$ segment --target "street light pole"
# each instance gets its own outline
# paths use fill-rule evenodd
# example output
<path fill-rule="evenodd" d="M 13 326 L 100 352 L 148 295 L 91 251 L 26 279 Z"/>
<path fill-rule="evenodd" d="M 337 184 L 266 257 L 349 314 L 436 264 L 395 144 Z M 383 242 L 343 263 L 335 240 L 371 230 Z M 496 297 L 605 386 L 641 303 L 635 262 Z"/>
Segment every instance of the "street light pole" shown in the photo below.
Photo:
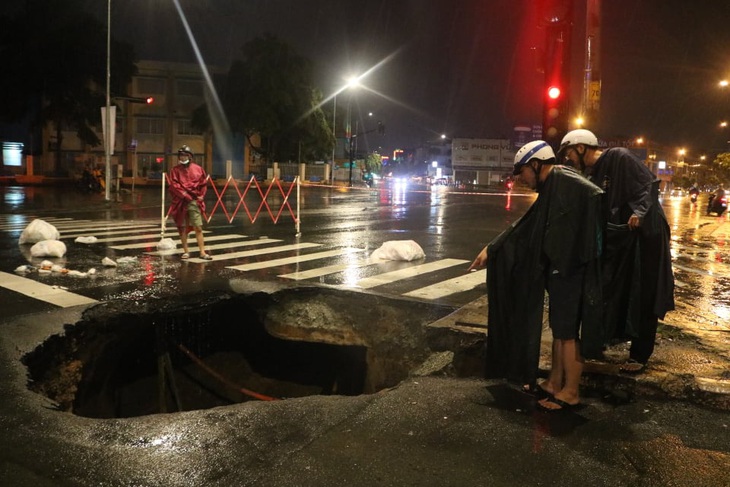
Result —
<path fill-rule="evenodd" d="M 352 188 L 352 176 L 354 161 L 354 142 L 356 135 L 352 129 L 352 116 L 351 111 L 352 93 L 350 93 L 347 112 L 349 131 L 349 182 L 348 186 Z"/>
<path fill-rule="evenodd" d="M 335 156 L 337 144 L 336 131 L 336 122 L 337 92 L 334 95 L 333 121 L 332 127 L 334 143 L 332 152 L 332 156 L 330 176 L 333 185 L 334 183 Z"/>
<path fill-rule="evenodd" d="M 110 62 L 111 18 L 111 0 L 107 0 L 108 5 L 107 12 L 107 47 L 106 74 L 106 96 L 105 125 L 106 127 L 105 134 L 105 198 L 106 202 L 110 202 L 111 165 L 111 161 L 110 157 L 111 151 L 111 119 L 110 114 L 111 110 L 110 105 Z"/>

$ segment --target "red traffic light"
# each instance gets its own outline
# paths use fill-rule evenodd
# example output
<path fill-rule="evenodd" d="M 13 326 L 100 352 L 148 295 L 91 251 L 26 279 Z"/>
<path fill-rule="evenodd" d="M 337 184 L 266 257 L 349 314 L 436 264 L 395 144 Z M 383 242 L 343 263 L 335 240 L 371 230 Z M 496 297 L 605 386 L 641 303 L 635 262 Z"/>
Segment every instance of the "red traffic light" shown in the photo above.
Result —
<path fill-rule="evenodd" d="M 559 98 L 561 94 L 561 91 L 559 87 L 553 85 L 548 88 L 547 93 L 548 97 L 551 99 L 555 100 Z"/>
<path fill-rule="evenodd" d="M 148 104 L 152 104 L 154 102 L 154 98 L 152 97 L 147 97 L 146 99 L 146 103 Z"/>

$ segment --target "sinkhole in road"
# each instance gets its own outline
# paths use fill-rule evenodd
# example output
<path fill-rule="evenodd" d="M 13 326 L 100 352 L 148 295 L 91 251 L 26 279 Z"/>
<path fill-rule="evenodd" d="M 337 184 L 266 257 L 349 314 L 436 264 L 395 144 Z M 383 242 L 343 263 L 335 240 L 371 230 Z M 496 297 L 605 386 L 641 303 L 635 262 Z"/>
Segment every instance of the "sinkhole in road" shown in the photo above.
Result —
<path fill-rule="evenodd" d="M 313 395 L 355 395 L 372 393 L 396 385 L 431 354 L 425 330 L 426 325 L 451 312 L 454 308 L 361 293 L 317 288 L 297 288 L 268 293 L 237 294 L 226 292 L 212 292 L 141 302 L 109 302 L 87 309 L 78 322 L 65 325 L 63 334 L 53 335 L 22 359 L 29 371 L 29 388 L 52 399 L 60 410 L 87 417 L 102 418 L 129 417 L 224 406 L 252 400 L 277 400 Z"/>

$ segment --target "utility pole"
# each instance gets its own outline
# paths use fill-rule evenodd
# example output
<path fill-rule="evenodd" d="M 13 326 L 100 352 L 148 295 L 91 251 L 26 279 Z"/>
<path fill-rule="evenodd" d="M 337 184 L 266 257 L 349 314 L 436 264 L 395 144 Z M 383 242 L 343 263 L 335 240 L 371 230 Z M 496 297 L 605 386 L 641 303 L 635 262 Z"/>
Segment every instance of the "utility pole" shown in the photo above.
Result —
<path fill-rule="evenodd" d="M 598 117 L 598 113 L 600 108 L 601 88 L 600 61 L 601 0 L 586 0 L 586 21 L 584 71 L 583 86 L 582 109 L 582 117 L 592 125 L 594 125 Z"/>

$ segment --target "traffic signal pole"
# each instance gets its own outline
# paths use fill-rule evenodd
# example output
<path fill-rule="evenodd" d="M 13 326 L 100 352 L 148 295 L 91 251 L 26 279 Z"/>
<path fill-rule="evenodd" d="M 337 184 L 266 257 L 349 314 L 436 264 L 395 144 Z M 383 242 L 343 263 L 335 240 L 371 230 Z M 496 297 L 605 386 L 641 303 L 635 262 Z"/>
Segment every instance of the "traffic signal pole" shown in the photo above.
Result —
<path fill-rule="evenodd" d="M 569 128 L 570 104 L 570 68 L 572 13 L 572 2 L 568 0 L 542 0 L 542 20 L 544 24 L 546 34 L 545 47 L 545 64 L 544 69 L 545 77 L 543 95 L 543 139 L 557 150 L 562 138 Z"/>

